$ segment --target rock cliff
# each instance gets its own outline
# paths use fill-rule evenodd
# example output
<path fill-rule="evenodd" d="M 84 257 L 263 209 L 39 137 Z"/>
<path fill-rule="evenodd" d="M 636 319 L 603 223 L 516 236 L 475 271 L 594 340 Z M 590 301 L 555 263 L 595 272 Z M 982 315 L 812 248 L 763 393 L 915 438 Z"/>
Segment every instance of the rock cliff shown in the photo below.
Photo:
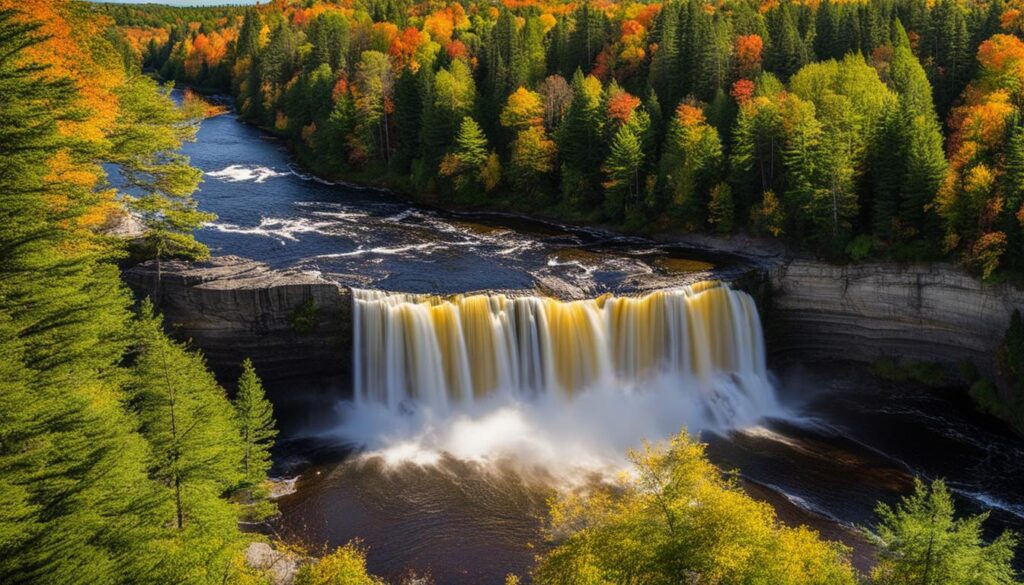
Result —
<path fill-rule="evenodd" d="M 951 368 L 964 361 L 973 361 L 985 376 L 994 372 L 994 353 L 1015 307 L 1024 309 L 1024 292 L 1007 285 L 989 286 L 949 264 L 909 265 L 873 263 L 839 266 L 808 259 L 783 259 L 779 257 L 751 271 L 750 265 L 710 276 L 728 279 L 759 297 L 769 350 L 774 361 L 809 361 L 848 360 L 869 363 L 883 356 L 941 363 Z M 351 296 L 345 283 L 333 283 L 306 272 L 273 270 L 263 263 L 228 255 L 204 263 L 164 262 L 159 271 L 152 261 L 125 271 L 125 280 L 141 294 L 153 296 L 170 329 L 203 350 L 211 366 L 226 382 L 235 377 L 240 360 L 250 356 L 266 380 L 301 380 L 308 393 L 310 383 L 332 393 L 349 387 L 351 346 Z M 549 283 L 537 283 L 546 293 L 573 299 L 580 295 Z"/>
<path fill-rule="evenodd" d="M 844 359 L 869 363 L 881 357 L 902 358 L 940 363 L 952 367 L 965 360 L 973 361 L 985 375 L 991 375 L 994 368 L 993 357 L 1015 307 L 1024 309 L 1024 292 L 1007 285 L 986 285 L 958 268 L 946 264 L 906 265 L 873 263 L 839 266 L 811 260 L 791 260 L 778 263 L 767 272 L 769 287 L 764 318 L 769 349 L 775 359 L 803 361 Z"/>
<path fill-rule="evenodd" d="M 165 261 L 159 267 L 152 260 L 125 271 L 124 280 L 140 295 L 152 297 L 169 330 L 180 338 L 189 339 L 203 351 L 210 365 L 222 380 L 232 380 L 239 370 L 239 364 L 246 357 L 251 358 L 264 380 L 302 379 L 305 384 L 314 379 L 325 385 L 343 385 L 350 372 L 350 362 L 341 356 L 350 355 L 351 333 L 351 300 L 347 288 L 304 272 L 273 270 L 263 263 L 235 256 L 222 256 L 200 263 Z"/>

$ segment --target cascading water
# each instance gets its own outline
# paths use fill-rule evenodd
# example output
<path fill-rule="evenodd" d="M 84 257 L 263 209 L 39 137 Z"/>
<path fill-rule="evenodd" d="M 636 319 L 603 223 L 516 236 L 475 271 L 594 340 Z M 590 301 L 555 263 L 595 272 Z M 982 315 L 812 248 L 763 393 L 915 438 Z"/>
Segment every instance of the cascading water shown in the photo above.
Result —
<path fill-rule="evenodd" d="M 651 385 L 679 393 L 688 400 L 688 425 L 719 429 L 756 420 L 775 407 L 774 392 L 767 376 L 761 326 L 755 303 L 749 295 L 716 282 L 705 282 L 635 298 L 606 295 L 595 299 L 569 302 L 531 296 L 478 295 L 443 297 L 354 290 L 354 378 L 357 404 L 381 404 L 393 412 L 426 407 L 438 413 L 456 412 L 496 396 L 533 400 L 574 399 L 593 393 L 641 394 Z"/>

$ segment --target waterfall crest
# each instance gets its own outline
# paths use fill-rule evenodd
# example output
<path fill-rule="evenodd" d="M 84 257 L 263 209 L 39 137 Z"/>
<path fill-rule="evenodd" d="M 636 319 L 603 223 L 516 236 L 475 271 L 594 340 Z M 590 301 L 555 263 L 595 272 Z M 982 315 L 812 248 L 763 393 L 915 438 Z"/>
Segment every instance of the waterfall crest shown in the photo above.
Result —
<path fill-rule="evenodd" d="M 670 378 L 680 393 L 691 393 L 704 412 L 702 418 L 716 426 L 728 426 L 735 418 L 754 419 L 774 405 L 774 393 L 767 377 L 762 330 L 756 306 L 750 295 L 717 282 L 704 282 L 681 288 L 656 292 L 640 297 L 601 296 L 595 299 L 568 302 L 534 296 L 510 297 L 501 294 L 443 297 L 354 290 L 354 376 L 356 403 L 379 403 L 393 411 L 421 404 L 440 411 L 452 410 L 497 394 L 526 397 L 559 396 L 570 398 L 597 388 L 618 388 L 625 392 L 643 392 L 645 380 Z"/>

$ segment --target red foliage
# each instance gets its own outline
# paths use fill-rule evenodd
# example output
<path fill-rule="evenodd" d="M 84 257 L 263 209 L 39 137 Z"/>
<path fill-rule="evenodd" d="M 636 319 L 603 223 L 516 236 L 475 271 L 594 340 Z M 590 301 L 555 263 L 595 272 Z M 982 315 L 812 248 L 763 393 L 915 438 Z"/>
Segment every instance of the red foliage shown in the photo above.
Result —
<path fill-rule="evenodd" d="M 755 89 L 755 83 L 748 79 L 740 79 L 733 83 L 730 94 L 739 104 L 743 104 L 750 100 L 753 97 Z"/>
<path fill-rule="evenodd" d="M 456 39 L 448 43 L 445 48 L 447 56 L 452 59 L 460 59 L 465 60 L 469 55 L 468 47 L 460 40 Z"/>

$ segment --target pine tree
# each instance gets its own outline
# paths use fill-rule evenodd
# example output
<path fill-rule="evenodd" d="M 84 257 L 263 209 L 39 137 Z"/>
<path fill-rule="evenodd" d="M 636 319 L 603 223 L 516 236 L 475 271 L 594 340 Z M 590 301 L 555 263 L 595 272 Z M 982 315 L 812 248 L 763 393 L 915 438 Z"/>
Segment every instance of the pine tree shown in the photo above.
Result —
<path fill-rule="evenodd" d="M 265 480 L 271 465 L 270 449 L 277 434 L 272 405 L 266 398 L 264 389 L 251 361 L 247 358 L 243 363 L 243 372 L 238 381 L 238 387 L 233 403 L 244 450 L 242 458 L 242 471 L 246 484 L 253 485 Z"/>
<path fill-rule="evenodd" d="M 698 229 L 705 224 L 710 188 L 719 181 L 723 156 L 720 138 L 715 128 L 707 124 L 702 109 L 685 103 L 679 106 L 669 125 L 660 166 L 664 192 L 669 211 L 689 229 Z"/>
<path fill-rule="evenodd" d="M 816 21 L 814 43 L 814 50 L 818 60 L 835 59 L 840 58 L 844 55 L 837 54 L 838 35 L 840 30 L 839 17 L 840 6 L 835 5 L 829 0 L 822 0 L 816 12 Z"/>
<path fill-rule="evenodd" d="M 562 195 L 573 204 L 598 201 L 601 164 L 604 160 L 604 127 L 603 94 L 600 82 L 592 76 L 584 77 L 581 71 L 577 70 L 572 79 L 573 98 L 566 115 L 557 133 L 557 140 L 562 161 Z"/>
<path fill-rule="evenodd" d="M 995 585 L 1014 585 L 1018 583 L 1012 563 L 1017 540 L 1011 533 L 1004 533 L 989 544 L 984 543 L 981 526 L 988 514 L 956 519 L 952 495 L 940 479 L 928 486 L 917 480 L 914 493 L 904 498 L 895 506 L 879 505 L 877 512 L 879 518 L 878 535 L 880 550 L 879 561 L 872 573 L 872 582 L 877 585 L 902 585 L 908 583 L 924 585 L 968 585 L 978 583 L 989 583 Z"/>
<path fill-rule="evenodd" d="M 650 75 L 650 84 L 658 96 L 659 101 L 668 108 L 673 108 L 681 97 L 682 83 L 680 55 L 681 49 L 679 41 L 678 19 L 680 7 L 677 2 L 665 2 L 659 16 L 659 25 L 658 32 L 659 38 L 658 49 L 653 59 Z"/>
<path fill-rule="evenodd" d="M 153 550 L 160 523 L 153 505 L 155 486 L 146 478 L 146 446 L 121 408 L 118 365 L 125 349 L 124 325 L 130 300 L 109 257 L 111 250 L 80 222 L 99 200 L 92 188 L 103 172 L 91 162 L 98 146 L 81 136 L 62 134 L 60 127 L 73 134 L 85 112 L 72 82 L 56 76 L 47 67 L 31 63 L 26 49 L 40 42 L 37 25 L 24 23 L 24 15 L 0 9 L 0 196 L 0 370 L 0 582 L 16 585 L 105 585 L 126 582 L 160 582 Z M 59 177 L 54 164 L 58 151 L 67 157 Z M 71 174 L 77 181 L 61 180 Z M 94 39 L 100 51 L 102 39 Z"/>
<path fill-rule="evenodd" d="M 453 151 L 446 155 L 441 164 L 440 171 L 441 176 L 454 176 L 456 191 L 471 196 L 478 193 L 478 188 L 484 180 L 484 173 L 488 160 L 487 139 L 482 130 L 472 117 L 467 116 L 463 119 L 456 137 Z"/>
<path fill-rule="evenodd" d="M 421 120 L 423 105 L 420 100 L 419 85 L 416 75 L 409 68 L 405 68 L 397 79 L 394 90 L 395 100 L 395 136 L 396 146 L 392 164 L 396 172 L 406 174 L 410 171 L 412 162 L 418 155 L 420 148 Z"/>
<path fill-rule="evenodd" d="M 1000 222 L 1002 230 L 1008 237 L 1006 259 L 1008 268 L 1020 270 L 1024 265 L 1024 230 L 1019 219 L 1024 208 L 1024 127 L 1018 119 L 1011 130 L 1004 150 L 1005 154 L 1001 184 L 1001 190 L 1005 199 L 1004 210 Z"/>
<path fill-rule="evenodd" d="M 768 13 L 769 42 L 767 48 L 765 57 L 766 67 L 786 80 L 806 63 L 806 56 L 803 41 L 797 28 L 792 6 L 790 2 L 786 0 Z"/>
<path fill-rule="evenodd" d="M 145 237 L 148 253 L 158 259 L 177 256 L 193 259 L 206 258 L 210 250 L 194 239 L 192 232 L 205 223 L 215 219 L 215 215 L 198 210 L 198 204 L 192 196 L 201 178 L 201 171 L 189 165 L 188 158 L 178 152 L 183 142 L 194 140 L 197 127 L 168 98 L 171 87 L 159 88 L 150 78 L 139 76 L 131 79 L 118 90 L 119 116 L 110 136 L 109 160 L 117 165 L 126 188 L 140 195 L 129 199 L 129 207 L 138 214 L 147 229 Z"/>
<path fill-rule="evenodd" d="M 242 480 L 240 468 L 245 448 L 232 415 L 232 408 L 225 393 L 205 368 L 203 357 L 163 335 L 160 317 L 155 314 L 151 303 L 147 301 L 142 304 L 134 335 L 135 358 L 130 389 L 131 402 L 139 418 L 141 432 L 153 449 L 152 473 L 167 489 L 173 502 L 173 517 L 168 519 L 176 529 L 181 530 L 194 523 L 202 527 L 229 523 L 235 513 L 231 505 L 218 497 Z"/>
<path fill-rule="evenodd" d="M 626 123 L 619 128 L 612 142 L 609 156 L 604 166 L 608 180 L 605 184 L 604 213 L 607 219 L 620 222 L 624 215 L 627 205 L 635 201 L 639 196 L 641 188 L 641 169 L 644 158 L 644 154 L 641 148 L 641 140 L 633 124 Z"/>

